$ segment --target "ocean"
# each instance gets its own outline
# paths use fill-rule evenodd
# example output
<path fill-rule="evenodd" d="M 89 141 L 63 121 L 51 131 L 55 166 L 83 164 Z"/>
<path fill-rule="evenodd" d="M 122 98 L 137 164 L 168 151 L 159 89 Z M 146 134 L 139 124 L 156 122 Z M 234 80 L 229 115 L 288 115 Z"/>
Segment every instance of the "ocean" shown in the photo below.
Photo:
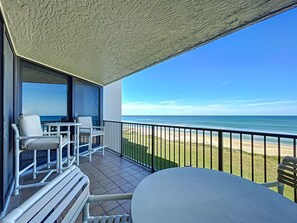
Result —
<path fill-rule="evenodd" d="M 51 116 L 47 116 L 41 115 L 40 118 L 42 123 L 47 122 L 60 122 L 71 121 L 73 120 L 68 120 L 66 115 L 64 116 L 60 115 L 59 117 L 59 115 Z M 95 125 L 99 125 L 98 117 L 96 116 L 92 116 L 93 124 Z"/>
<path fill-rule="evenodd" d="M 43 115 L 40 116 L 41 122 L 53 122 L 62 121 L 66 121 L 67 119 L 67 117 L 65 116 L 56 116 L 58 115 L 54 116 L 41 116 Z"/>
<path fill-rule="evenodd" d="M 225 129 L 236 130 L 257 131 L 261 132 L 282 133 L 297 134 L 297 116 L 145 116 L 141 115 L 137 116 L 126 116 L 122 116 L 122 121 L 142 123 L 157 124 L 174 125 L 192 127 L 216 128 Z"/>

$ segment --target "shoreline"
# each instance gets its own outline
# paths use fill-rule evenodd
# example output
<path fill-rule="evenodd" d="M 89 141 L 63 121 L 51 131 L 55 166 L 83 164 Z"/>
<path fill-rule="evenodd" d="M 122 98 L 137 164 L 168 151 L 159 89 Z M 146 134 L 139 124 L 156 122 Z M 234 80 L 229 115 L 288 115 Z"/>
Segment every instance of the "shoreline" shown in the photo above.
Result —
<path fill-rule="evenodd" d="M 264 133 L 272 134 L 297 135 L 297 130 L 295 126 L 297 126 L 297 115 L 122 115 L 122 122 L 128 122 L 126 123 L 136 124 L 153 125 L 174 128 L 196 128 L 219 130 L 224 130 L 233 132 L 236 131 Z"/>
<path fill-rule="evenodd" d="M 157 134 L 155 131 L 156 136 L 164 140 L 173 142 L 175 139 L 175 142 L 182 142 L 186 141 L 187 144 L 191 142 L 196 144 L 197 138 L 198 135 L 198 143 L 203 145 L 203 134 L 198 133 L 196 137 L 196 132 L 193 133 L 181 131 L 179 136 L 179 132 L 175 132 L 175 136 L 173 131 L 162 131 L 161 134 L 158 130 Z M 240 138 L 232 136 L 232 150 L 240 151 L 240 147 L 245 152 L 252 153 L 252 145 L 251 140 L 246 139 L 242 138 L 242 143 L 240 143 Z M 277 141 L 272 143 L 268 138 L 277 138 L 275 137 L 267 137 L 266 144 L 266 156 L 278 156 L 278 145 Z M 294 152 L 293 139 L 291 144 L 285 143 L 281 139 L 280 144 L 280 156 L 293 156 Z M 257 140 L 255 136 L 253 143 L 253 150 L 254 154 L 264 155 L 264 140 Z M 212 146 L 217 147 L 218 145 L 218 138 L 217 134 L 213 134 L 211 140 L 210 134 L 205 134 L 204 141 L 205 145 L 210 145 L 210 141 L 212 142 Z M 151 134 L 142 129 L 138 129 L 134 128 L 135 129 L 130 129 L 130 133 L 137 133 L 143 135 L 147 137 L 151 137 Z M 223 136 L 223 147 L 230 150 L 230 136 Z M 129 129 L 124 127 L 123 130 L 129 133 Z"/>

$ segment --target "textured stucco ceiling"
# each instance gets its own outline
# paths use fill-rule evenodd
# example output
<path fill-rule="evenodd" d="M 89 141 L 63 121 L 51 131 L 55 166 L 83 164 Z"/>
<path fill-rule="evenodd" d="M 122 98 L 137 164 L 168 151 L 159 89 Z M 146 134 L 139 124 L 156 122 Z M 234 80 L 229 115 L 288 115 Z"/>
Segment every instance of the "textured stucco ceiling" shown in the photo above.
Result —
<path fill-rule="evenodd" d="M 49 66 L 100 84 L 104 85 L 178 54 L 213 40 L 258 21 L 296 6 L 297 0 L 165 0 L 154 1 L 134 0 L 129 1 L 121 0 L 42 0 L 1 0 L 1 6 L 16 53 L 20 56 Z"/>

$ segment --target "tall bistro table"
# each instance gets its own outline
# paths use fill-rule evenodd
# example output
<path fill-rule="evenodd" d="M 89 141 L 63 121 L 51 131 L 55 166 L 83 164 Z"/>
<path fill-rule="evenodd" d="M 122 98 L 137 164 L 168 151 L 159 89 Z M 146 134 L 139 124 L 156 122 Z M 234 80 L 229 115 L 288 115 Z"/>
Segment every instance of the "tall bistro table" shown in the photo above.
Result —
<path fill-rule="evenodd" d="M 69 167 L 76 161 L 77 166 L 79 166 L 79 128 L 81 124 L 82 123 L 74 122 L 53 122 L 49 123 L 45 123 L 44 125 L 48 127 L 48 132 L 51 132 L 51 128 L 55 126 L 56 130 L 55 132 L 60 133 L 61 131 L 61 127 L 66 127 L 67 129 L 67 136 L 72 144 L 74 144 L 74 152 L 73 156 L 71 156 L 70 151 L 70 146 L 67 146 L 67 156 L 66 163 L 67 161 L 67 166 L 62 168 L 64 169 Z M 70 128 L 73 127 L 74 127 L 74 135 L 73 139 L 71 139 Z M 50 156 L 48 153 L 48 163 L 50 163 Z"/>
<path fill-rule="evenodd" d="M 179 223 L 183 222 L 192 223 L 200 222 L 215 223 L 234 223 L 243 222 L 254 223 L 259 222 L 264 223 L 297 222 L 297 205 L 288 199 L 265 187 L 248 180 L 226 173 L 214 170 L 186 167 L 184 168 L 174 168 L 160 171 L 153 174 L 144 179 L 137 187 L 132 197 L 131 210 L 131 218 L 133 223 Z"/>

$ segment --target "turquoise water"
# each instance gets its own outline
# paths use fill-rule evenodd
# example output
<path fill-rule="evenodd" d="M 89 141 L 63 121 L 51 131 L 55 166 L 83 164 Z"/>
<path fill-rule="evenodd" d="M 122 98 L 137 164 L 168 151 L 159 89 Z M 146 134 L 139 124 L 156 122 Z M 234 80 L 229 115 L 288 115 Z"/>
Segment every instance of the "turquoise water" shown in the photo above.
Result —
<path fill-rule="evenodd" d="M 224 129 L 241 130 L 254 131 L 280 133 L 286 133 L 297 134 L 297 116 L 122 116 L 122 121 L 132 122 L 145 123 L 156 124 L 177 125 L 181 126 L 194 127 L 217 128 Z"/>
<path fill-rule="evenodd" d="M 68 121 L 73 121 L 73 119 L 68 120 L 67 117 L 68 116 L 40 116 L 41 122 L 58 122 L 63 121 L 61 122 L 65 121 L 63 122 Z M 98 117 L 94 116 L 92 116 L 93 124 L 94 124 L 98 125 L 99 121 L 98 123 Z"/>
<path fill-rule="evenodd" d="M 59 121 L 63 121 L 67 120 L 67 117 L 65 116 L 40 116 L 41 122 L 46 122 Z"/>

